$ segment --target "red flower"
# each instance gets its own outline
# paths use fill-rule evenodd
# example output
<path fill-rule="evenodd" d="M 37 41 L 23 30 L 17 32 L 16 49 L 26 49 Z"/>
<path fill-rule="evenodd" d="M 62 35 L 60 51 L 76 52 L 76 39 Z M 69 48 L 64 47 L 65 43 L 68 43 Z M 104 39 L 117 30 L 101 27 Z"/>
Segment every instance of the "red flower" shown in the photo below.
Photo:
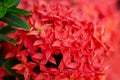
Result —
<path fill-rule="evenodd" d="M 89 15 L 85 16 L 87 14 L 86 11 L 84 16 L 83 14 L 82 16 L 83 10 L 79 11 L 76 10 L 80 10 L 79 6 L 74 7 L 70 5 L 69 0 L 64 2 L 66 3 L 65 4 L 60 1 L 56 1 L 52 3 L 46 0 L 44 1 L 40 1 L 37 3 L 35 3 L 32 9 L 32 14 L 28 21 L 29 26 L 30 25 L 31 29 L 30 31 L 26 31 L 18 30 L 17 33 L 18 43 L 16 47 L 16 52 L 14 52 L 17 59 L 21 61 L 21 63 L 16 65 L 11 69 L 13 69 L 17 70 L 17 72 L 21 74 L 24 73 L 24 76 L 25 80 L 30 80 L 30 77 L 35 80 L 42 80 L 40 79 L 50 80 L 54 79 L 55 80 L 102 80 L 103 75 L 104 71 L 104 66 L 102 66 L 109 49 L 110 49 L 106 41 L 103 41 L 103 38 L 106 38 L 104 34 L 105 34 L 104 29 L 102 26 L 96 23 L 98 21 L 92 22 L 90 18 L 89 20 Z M 35 70 L 37 66 L 37 73 Z"/>
<path fill-rule="evenodd" d="M 24 75 L 24 79 L 26 80 L 30 80 L 30 76 L 31 76 L 33 72 L 32 73 L 33 68 L 37 65 L 35 63 L 31 62 L 27 62 L 27 58 L 23 55 L 22 56 L 22 61 L 21 59 L 22 63 L 16 65 L 11 68 L 19 71 L 16 71 L 20 74 L 23 74 Z"/>

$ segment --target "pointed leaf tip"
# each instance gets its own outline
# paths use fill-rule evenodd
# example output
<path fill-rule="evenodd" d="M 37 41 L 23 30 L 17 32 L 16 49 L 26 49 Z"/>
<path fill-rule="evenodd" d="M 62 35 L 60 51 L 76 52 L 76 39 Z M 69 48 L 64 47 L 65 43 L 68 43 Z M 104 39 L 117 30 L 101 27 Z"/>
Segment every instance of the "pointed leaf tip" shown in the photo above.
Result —
<path fill-rule="evenodd" d="M 7 23 L 12 26 L 14 26 L 18 28 L 21 28 L 25 30 L 30 30 L 30 28 L 26 22 L 20 18 L 15 15 L 9 14 L 6 15 L 2 18 L 0 20 Z"/>

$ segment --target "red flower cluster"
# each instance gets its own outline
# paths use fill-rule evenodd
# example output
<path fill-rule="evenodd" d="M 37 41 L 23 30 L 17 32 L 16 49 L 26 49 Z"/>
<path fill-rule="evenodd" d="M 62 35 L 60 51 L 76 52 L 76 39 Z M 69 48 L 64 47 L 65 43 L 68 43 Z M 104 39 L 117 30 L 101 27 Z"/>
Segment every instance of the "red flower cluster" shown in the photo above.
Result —
<path fill-rule="evenodd" d="M 102 78 L 104 73 L 104 66 L 102 66 L 104 61 L 104 57 L 108 54 L 109 47 L 102 39 L 104 32 L 104 28 L 99 25 L 96 24 L 96 23 L 89 20 L 84 19 L 84 18 L 81 13 L 84 13 L 80 11 L 75 11 L 79 8 L 76 7 L 76 9 L 71 7 L 69 4 L 67 5 L 70 1 L 66 1 L 66 4 L 64 4 L 60 2 L 48 3 L 44 1 L 39 1 L 37 4 L 36 2 L 33 8 L 32 13 L 28 21 L 28 23 L 32 29 L 29 31 L 18 30 L 15 34 L 14 38 L 19 41 L 18 42 L 17 46 L 11 51 L 6 55 L 6 58 L 15 57 L 21 62 L 12 67 L 12 69 L 15 69 L 17 73 L 25 75 L 24 76 L 24 80 L 31 80 L 29 79 L 38 80 L 100 80 L 104 79 Z M 9 55 L 12 54 L 14 55 Z"/>
<path fill-rule="evenodd" d="M 115 59 L 114 60 L 113 62 L 109 61 L 109 57 L 113 56 L 114 55 L 110 53 L 118 54 L 119 52 L 119 48 L 117 43 L 119 42 L 119 36 L 117 31 L 116 33 L 116 28 L 119 24 L 119 13 L 116 9 L 115 4 L 116 6 L 116 0 L 98 0 L 100 1 L 92 0 L 32 0 L 28 1 L 26 0 L 22 0 L 20 7 L 24 9 L 31 10 L 32 14 L 28 19 L 27 21 L 30 27 L 30 31 L 25 31 L 20 29 L 18 30 L 14 33 L 8 35 L 9 37 L 14 39 L 17 40 L 17 44 L 18 45 L 14 46 L 8 43 L 3 43 L 3 45 L 1 44 L 4 49 L 4 54 L 6 59 L 15 58 L 17 59 L 19 63 L 18 63 L 12 67 L 12 71 L 13 70 L 17 71 L 15 72 L 24 76 L 24 80 L 118 80 L 111 77 L 111 75 L 115 73 L 116 72 L 112 73 L 113 70 L 107 68 L 112 65 L 112 66 L 116 68 L 116 65 L 113 66 L 112 63 L 117 63 L 114 61 L 119 60 L 119 58 Z M 4 70 L 3 68 L 0 68 L 0 76 L 0 80 L 4 80 L 2 79 L 1 79 L 3 76 L 8 75 Z M 116 40 L 112 38 L 112 36 L 116 36 Z M 0 25 L 5 25 L 4 23 L 0 23 Z M 20 80 L 17 77 L 16 80 Z M 110 63 L 108 65 L 108 62 L 112 62 Z M 111 79 L 107 78 L 110 77 Z M 110 42 L 113 41 L 113 43 Z M 108 73 L 105 72 L 107 71 Z"/>

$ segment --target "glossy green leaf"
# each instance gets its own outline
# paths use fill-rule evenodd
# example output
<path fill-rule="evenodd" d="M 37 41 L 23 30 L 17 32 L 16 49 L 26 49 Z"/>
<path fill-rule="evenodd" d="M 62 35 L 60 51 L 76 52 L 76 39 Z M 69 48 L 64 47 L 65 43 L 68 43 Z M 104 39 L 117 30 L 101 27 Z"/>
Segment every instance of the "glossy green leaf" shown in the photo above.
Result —
<path fill-rule="evenodd" d="M 0 18 L 4 17 L 7 11 L 7 8 L 3 7 L 1 7 L 0 12 Z"/>
<path fill-rule="evenodd" d="M 12 32 L 16 32 L 14 31 L 16 30 L 9 25 L 5 26 L 4 27 L 0 29 L 0 35 L 2 33 L 3 34 L 7 34 Z"/>
<path fill-rule="evenodd" d="M 16 0 L 4 0 L 3 3 L 4 3 L 4 7 L 9 8 L 13 6 L 15 4 Z"/>
<path fill-rule="evenodd" d="M 0 39 L 8 42 L 14 45 L 16 45 L 16 41 L 10 38 L 3 34 L 0 34 Z"/>
<path fill-rule="evenodd" d="M 12 8 L 12 7 L 8 9 L 7 12 L 13 14 L 26 15 L 30 15 L 32 14 L 28 11 L 17 8 Z"/>
<path fill-rule="evenodd" d="M 16 16 L 11 14 L 7 14 L 7 15 L 0 19 L 1 20 L 7 23 L 12 26 L 14 26 L 18 28 L 23 28 L 21 29 L 29 30 L 30 28 L 25 21 L 20 18 Z"/>
<path fill-rule="evenodd" d="M 11 7 L 16 7 L 20 2 L 22 0 L 16 0 L 13 6 Z"/>
<path fill-rule="evenodd" d="M 20 62 L 16 59 L 10 59 L 6 61 L 3 63 L 3 65 L 4 69 L 11 75 L 17 77 L 21 80 L 25 80 L 24 79 L 23 75 L 18 74 L 14 71 L 16 70 L 11 69 L 12 67 L 18 63 Z"/>

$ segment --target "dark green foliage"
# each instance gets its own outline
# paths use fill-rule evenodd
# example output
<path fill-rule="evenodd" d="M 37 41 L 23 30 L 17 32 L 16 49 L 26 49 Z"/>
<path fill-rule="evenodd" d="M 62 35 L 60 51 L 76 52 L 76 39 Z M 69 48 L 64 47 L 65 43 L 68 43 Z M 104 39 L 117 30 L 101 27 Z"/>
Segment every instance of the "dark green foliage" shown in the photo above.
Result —
<path fill-rule="evenodd" d="M 17 16 L 18 15 L 30 15 L 32 14 L 28 11 L 22 9 L 16 8 L 20 1 L 21 0 L 0 0 L 0 21 L 2 21 L 8 24 L 8 26 L 4 27 L 1 28 L 1 25 L 0 28 L 0 42 L 5 41 L 9 42 L 15 45 L 16 43 L 16 41 L 12 39 L 8 38 L 10 37 L 5 36 L 10 33 L 15 31 L 15 29 L 20 28 L 24 29 L 25 30 L 29 30 L 30 29 L 28 25 L 24 20 Z M 11 27 L 12 26 L 14 27 Z"/>

